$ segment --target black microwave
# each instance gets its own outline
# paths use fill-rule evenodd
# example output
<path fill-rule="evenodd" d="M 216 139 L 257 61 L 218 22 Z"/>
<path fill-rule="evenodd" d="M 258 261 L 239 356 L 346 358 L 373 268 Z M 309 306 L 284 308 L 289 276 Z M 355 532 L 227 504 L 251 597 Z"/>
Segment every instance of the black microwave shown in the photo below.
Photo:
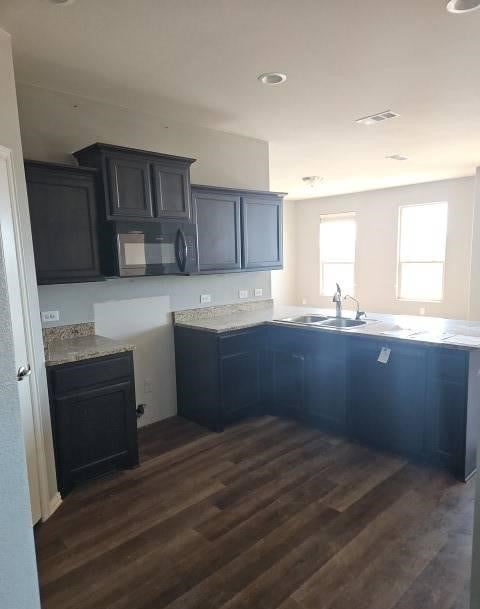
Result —
<path fill-rule="evenodd" d="M 162 223 L 115 223 L 114 236 L 117 257 L 118 273 L 120 277 L 167 275 L 188 275 L 198 271 L 197 241 L 196 225 L 187 223 L 167 222 Z"/>

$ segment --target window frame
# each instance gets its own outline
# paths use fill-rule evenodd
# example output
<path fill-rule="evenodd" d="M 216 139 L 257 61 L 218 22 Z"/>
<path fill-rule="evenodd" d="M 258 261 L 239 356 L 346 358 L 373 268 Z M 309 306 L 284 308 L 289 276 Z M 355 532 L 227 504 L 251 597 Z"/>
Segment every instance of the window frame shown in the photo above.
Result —
<path fill-rule="evenodd" d="M 357 234 L 358 230 L 357 219 L 357 214 L 353 210 L 348 212 L 337 212 L 322 214 L 320 217 L 318 238 L 319 240 L 318 246 L 319 256 L 319 293 L 320 297 L 326 297 L 333 296 L 333 293 L 325 293 L 323 289 L 324 275 L 324 264 L 349 265 L 353 265 L 353 282 L 350 295 L 355 297 L 356 287 L 356 273 L 357 267 L 356 263 L 357 255 Z M 334 221 L 337 220 L 353 220 L 355 225 L 355 237 L 353 261 L 347 262 L 344 260 L 333 260 L 323 261 L 321 253 L 321 238 L 320 240 L 321 223 L 324 222 Z"/>
<path fill-rule="evenodd" d="M 396 286 L 396 300 L 401 302 L 424 303 L 442 303 L 445 299 L 445 284 L 446 264 L 449 221 L 448 223 L 449 211 L 449 202 L 445 200 L 443 201 L 435 201 L 427 203 L 420 203 L 400 205 L 398 209 L 397 232 L 397 253 Z M 434 259 L 430 260 L 416 260 L 402 261 L 400 258 L 402 231 L 402 210 L 406 208 L 419 207 L 425 207 L 442 204 L 447 206 L 447 222 L 445 234 L 445 247 L 443 260 Z M 402 264 L 442 264 L 442 272 L 441 299 L 422 299 L 406 298 L 401 296 L 401 281 L 402 275 L 401 270 Z"/>

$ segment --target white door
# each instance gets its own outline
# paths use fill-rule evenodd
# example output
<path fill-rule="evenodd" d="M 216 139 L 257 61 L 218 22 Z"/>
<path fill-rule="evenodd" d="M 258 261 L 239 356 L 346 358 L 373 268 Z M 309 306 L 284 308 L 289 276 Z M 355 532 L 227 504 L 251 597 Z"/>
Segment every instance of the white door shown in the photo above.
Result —
<path fill-rule="evenodd" d="M 27 357 L 24 310 L 19 280 L 19 268 L 16 247 L 15 232 L 12 209 L 12 203 L 14 195 L 12 168 L 9 151 L 0 146 L 0 228 L 3 246 L 11 314 L 14 343 L 16 369 L 12 371 L 12 375 L 16 375 L 23 367 L 25 375 L 21 376 L 17 383 L 22 414 L 32 513 L 32 523 L 40 521 L 41 513 L 40 492 L 34 422 L 31 397 L 30 379 L 28 375 L 29 365 Z"/>

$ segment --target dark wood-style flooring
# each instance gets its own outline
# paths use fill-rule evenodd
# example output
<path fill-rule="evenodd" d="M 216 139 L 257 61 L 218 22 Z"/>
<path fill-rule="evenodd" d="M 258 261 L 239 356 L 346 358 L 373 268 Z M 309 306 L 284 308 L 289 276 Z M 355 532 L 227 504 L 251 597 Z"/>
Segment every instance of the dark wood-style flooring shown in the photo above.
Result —
<path fill-rule="evenodd" d="M 213 434 L 177 417 L 140 431 L 141 466 L 135 470 L 117 473 L 73 491 L 54 516 L 36 530 L 42 600 L 45 609 L 376 609 L 468 609 L 473 514 L 474 484 L 460 484 L 446 473 L 418 466 L 396 457 L 381 454 L 287 420 L 265 417 L 237 425 L 220 434 Z"/>

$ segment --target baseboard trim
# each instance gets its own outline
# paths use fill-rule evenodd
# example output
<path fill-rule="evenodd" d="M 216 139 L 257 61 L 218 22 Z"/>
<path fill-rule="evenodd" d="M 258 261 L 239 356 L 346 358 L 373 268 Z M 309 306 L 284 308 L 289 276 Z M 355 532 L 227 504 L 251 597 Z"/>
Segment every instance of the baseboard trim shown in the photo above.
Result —
<path fill-rule="evenodd" d="M 58 492 L 50 499 L 48 511 L 49 512 L 47 515 L 43 515 L 42 517 L 42 521 L 44 522 L 49 519 L 60 506 L 62 504 L 62 500 L 61 496 L 59 492 Z"/>

